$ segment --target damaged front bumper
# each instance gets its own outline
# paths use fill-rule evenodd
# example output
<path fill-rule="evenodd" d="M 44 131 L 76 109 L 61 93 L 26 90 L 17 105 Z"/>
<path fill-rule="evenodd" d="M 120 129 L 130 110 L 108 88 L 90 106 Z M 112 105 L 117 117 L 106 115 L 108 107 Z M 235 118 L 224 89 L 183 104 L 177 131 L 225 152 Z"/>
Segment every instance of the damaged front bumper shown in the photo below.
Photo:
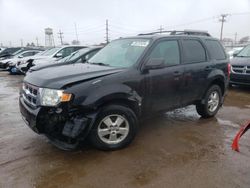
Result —
<path fill-rule="evenodd" d="M 59 110 L 55 108 L 49 107 L 51 108 L 39 107 L 33 108 L 26 104 L 25 100 L 20 95 L 19 101 L 20 111 L 24 120 L 29 127 L 35 132 L 39 134 L 44 134 L 52 138 L 59 140 L 63 137 L 63 140 L 68 140 L 64 138 L 70 138 L 79 140 L 83 140 L 88 134 L 94 122 L 96 114 L 87 114 L 83 115 L 76 110 L 73 112 L 68 112 L 68 109 L 63 109 Z M 56 134 L 49 134 L 57 130 Z M 65 106 L 61 108 L 66 108 Z M 57 137 L 59 138 L 54 138 Z"/>

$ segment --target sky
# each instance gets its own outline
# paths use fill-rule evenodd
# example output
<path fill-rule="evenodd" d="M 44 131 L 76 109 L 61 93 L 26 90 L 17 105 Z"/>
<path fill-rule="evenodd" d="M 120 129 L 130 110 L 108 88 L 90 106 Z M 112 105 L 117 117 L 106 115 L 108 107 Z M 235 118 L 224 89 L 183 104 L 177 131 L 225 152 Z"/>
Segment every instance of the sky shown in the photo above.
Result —
<path fill-rule="evenodd" d="M 0 0 L 0 45 L 20 46 L 22 39 L 24 44 L 33 42 L 36 44 L 36 38 L 38 38 L 38 42 L 41 46 L 45 44 L 45 38 L 44 29 L 49 27 L 53 29 L 55 44 L 59 46 L 60 42 L 58 35 L 60 29 L 63 33 L 63 41 L 69 43 L 76 38 L 75 25 L 77 31 L 79 40 L 83 45 L 90 44 L 97 44 L 105 41 L 105 23 L 108 19 L 110 41 L 111 40 L 121 37 L 137 35 L 139 33 L 157 31 L 161 26 L 166 30 L 173 30 L 194 29 L 207 31 L 215 37 L 219 38 L 220 34 L 220 27 L 219 16 L 222 14 L 228 14 L 227 21 L 224 25 L 223 37 L 231 38 L 235 39 L 235 33 L 237 33 L 237 40 L 245 36 L 250 36 L 250 0 L 154 0 Z"/>

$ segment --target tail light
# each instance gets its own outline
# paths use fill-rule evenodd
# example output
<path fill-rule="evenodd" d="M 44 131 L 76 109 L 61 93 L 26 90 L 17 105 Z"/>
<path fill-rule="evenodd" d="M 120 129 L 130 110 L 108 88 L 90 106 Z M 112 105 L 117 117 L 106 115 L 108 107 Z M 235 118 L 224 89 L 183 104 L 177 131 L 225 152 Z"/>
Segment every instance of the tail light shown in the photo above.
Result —
<path fill-rule="evenodd" d="M 231 70 L 231 64 L 229 62 L 227 68 L 228 68 L 227 72 L 228 74 L 228 78 L 230 78 Z"/>

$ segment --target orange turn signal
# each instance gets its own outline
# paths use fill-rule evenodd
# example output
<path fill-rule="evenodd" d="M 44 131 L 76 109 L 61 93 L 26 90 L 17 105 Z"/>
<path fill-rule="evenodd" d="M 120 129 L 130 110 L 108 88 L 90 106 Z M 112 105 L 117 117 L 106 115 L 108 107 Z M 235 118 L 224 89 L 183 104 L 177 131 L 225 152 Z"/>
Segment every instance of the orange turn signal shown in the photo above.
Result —
<path fill-rule="evenodd" d="M 72 94 L 64 93 L 62 93 L 61 100 L 61 102 L 67 102 L 71 100 L 72 96 Z"/>

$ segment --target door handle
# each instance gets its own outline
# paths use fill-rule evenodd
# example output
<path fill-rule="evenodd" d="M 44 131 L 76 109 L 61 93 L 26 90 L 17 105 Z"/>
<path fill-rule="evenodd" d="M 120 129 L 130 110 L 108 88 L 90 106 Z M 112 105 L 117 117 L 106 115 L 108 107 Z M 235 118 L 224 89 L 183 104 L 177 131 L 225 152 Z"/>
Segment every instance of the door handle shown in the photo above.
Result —
<path fill-rule="evenodd" d="M 180 71 L 176 71 L 172 74 L 174 74 L 174 76 L 178 77 L 176 76 L 181 76 L 182 73 Z"/>
<path fill-rule="evenodd" d="M 206 66 L 205 69 L 205 71 L 210 71 L 212 68 L 212 66 Z"/>

